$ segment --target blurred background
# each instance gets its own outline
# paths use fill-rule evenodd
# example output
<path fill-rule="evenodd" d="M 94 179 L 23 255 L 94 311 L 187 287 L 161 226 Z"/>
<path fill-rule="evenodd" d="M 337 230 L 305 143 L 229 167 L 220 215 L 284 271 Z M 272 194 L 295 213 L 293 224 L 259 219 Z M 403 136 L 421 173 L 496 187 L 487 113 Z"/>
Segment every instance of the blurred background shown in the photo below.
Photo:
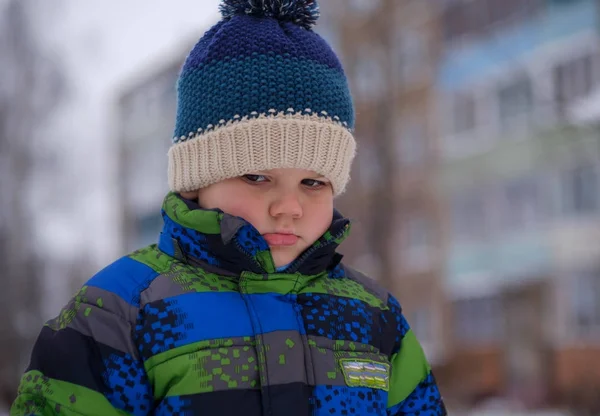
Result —
<path fill-rule="evenodd" d="M 425 349 L 452 414 L 600 415 L 600 0 L 320 0 L 322 14 L 315 30 L 329 41 L 343 62 L 356 101 L 358 154 L 348 192 L 337 200 L 338 209 L 354 220 L 353 234 L 341 248 L 348 262 L 379 280 L 399 297 L 409 321 Z M 13 400 L 20 375 L 28 363 L 30 349 L 44 321 L 56 315 L 76 289 L 94 273 L 127 252 L 156 241 L 161 225 L 159 210 L 166 191 L 166 158 L 175 119 L 175 80 L 188 50 L 218 18 L 218 0 L 78 1 L 0 0 L 0 317 L 0 414 Z"/>

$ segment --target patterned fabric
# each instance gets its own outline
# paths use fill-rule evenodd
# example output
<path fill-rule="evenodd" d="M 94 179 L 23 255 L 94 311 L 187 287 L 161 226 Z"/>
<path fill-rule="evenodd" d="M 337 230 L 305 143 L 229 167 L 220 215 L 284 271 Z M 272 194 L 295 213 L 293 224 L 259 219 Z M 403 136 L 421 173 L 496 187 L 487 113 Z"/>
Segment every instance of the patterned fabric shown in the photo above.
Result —
<path fill-rule="evenodd" d="M 218 260 L 210 254 L 208 237 L 197 231 L 183 227 L 171 219 L 163 211 L 164 229 L 166 232 L 165 234 L 176 238 L 184 252 L 196 258 L 209 264 L 215 265 L 219 264 Z"/>
<path fill-rule="evenodd" d="M 173 145 L 169 153 L 169 185 L 174 192 L 193 191 L 227 178 L 238 176 L 254 171 L 286 167 L 293 167 L 313 170 L 329 178 L 337 195 L 344 191 L 355 151 L 355 143 L 352 133 L 354 126 L 354 110 L 347 80 L 340 62 L 332 49 L 312 28 L 318 17 L 318 3 L 314 0 L 225 0 L 221 6 L 222 20 L 205 33 L 187 56 L 177 83 L 178 101 Z"/>
<path fill-rule="evenodd" d="M 325 236 L 283 272 L 276 272 L 264 241 L 247 223 L 215 211 L 200 210 L 176 195 L 168 194 L 163 205 L 165 224 L 159 245 L 149 246 L 119 260 L 90 279 L 60 314 L 43 328 L 33 352 L 30 365 L 23 378 L 10 415 L 151 415 L 261 415 L 266 414 L 291 416 L 360 415 L 444 415 L 445 409 L 430 368 L 397 300 L 362 274 L 339 263 L 335 249 L 348 233 L 347 220 L 338 217 Z M 322 265 L 317 273 L 305 274 L 302 270 L 315 270 L 316 265 Z M 241 259 L 229 268 L 227 257 Z M 249 272 L 249 266 L 263 269 Z"/>
<path fill-rule="evenodd" d="M 446 410 L 439 391 L 436 386 L 434 375 L 429 374 L 405 400 L 388 410 L 389 416 L 397 416 L 411 414 L 423 416 L 437 416 L 446 414 Z"/>
<path fill-rule="evenodd" d="M 361 388 L 353 388 L 342 386 L 317 386 L 315 389 L 315 404 L 316 414 L 321 415 L 334 415 L 338 414 L 363 416 L 387 416 L 386 409 L 387 394 L 384 390 L 360 387 Z"/>
<path fill-rule="evenodd" d="M 333 340 L 344 340 L 364 343 L 373 345 L 374 339 L 380 338 L 380 327 L 376 324 L 380 310 L 372 307 L 359 300 L 321 294 L 308 294 L 299 296 L 300 313 L 306 326 L 307 333 L 326 337 Z"/>
<path fill-rule="evenodd" d="M 152 393 L 144 369 L 137 365 L 137 361 L 129 355 L 118 352 L 114 352 L 107 357 L 104 361 L 105 370 L 103 373 L 104 384 L 113 388 L 105 392 L 106 397 L 115 408 L 122 409 L 132 414 L 145 414 L 151 410 L 148 404 L 152 397 Z"/>

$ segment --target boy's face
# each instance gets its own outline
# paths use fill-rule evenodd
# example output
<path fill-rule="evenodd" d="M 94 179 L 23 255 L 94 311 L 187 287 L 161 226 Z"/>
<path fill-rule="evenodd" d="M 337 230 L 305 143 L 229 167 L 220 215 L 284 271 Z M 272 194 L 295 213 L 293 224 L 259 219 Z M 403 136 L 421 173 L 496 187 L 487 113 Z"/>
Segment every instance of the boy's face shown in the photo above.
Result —
<path fill-rule="evenodd" d="M 197 199 L 200 206 L 206 209 L 218 208 L 231 215 L 242 217 L 258 230 L 269 244 L 276 267 L 287 265 L 326 232 L 332 222 L 333 212 L 333 192 L 330 181 L 313 171 L 291 168 L 255 172 L 236 178 L 227 179 L 194 192 L 186 192 L 180 193 L 185 199 Z"/>

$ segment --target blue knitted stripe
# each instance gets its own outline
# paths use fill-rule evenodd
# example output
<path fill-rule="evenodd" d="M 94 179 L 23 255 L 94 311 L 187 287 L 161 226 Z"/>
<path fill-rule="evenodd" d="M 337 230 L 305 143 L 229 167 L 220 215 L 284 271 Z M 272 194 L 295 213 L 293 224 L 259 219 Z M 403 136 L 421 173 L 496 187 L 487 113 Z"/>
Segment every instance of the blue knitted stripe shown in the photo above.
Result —
<path fill-rule="evenodd" d="M 284 59 L 280 56 L 261 55 L 234 61 L 217 62 L 184 72 L 178 81 L 179 99 L 174 137 L 185 136 L 211 124 L 216 126 L 221 119 L 230 120 L 236 115 L 249 117 L 251 112 L 266 113 L 271 109 L 282 111 L 292 108 L 297 112 L 309 108 L 315 113 L 327 112 L 329 117 L 336 116 L 350 128 L 354 127 L 354 116 L 351 97 L 345 77 L 338 71 L 321 64 L 297 58 Z"/>
<path fill-rule="evenodd" d="M 317 34 L 302 28 L 290 22 L 280 22 L 271 18 L 259 18 L 252 16 L 238 15 L 227 21 L 221 21 L 210 30 L 198 43 L 190 53 L 183 68 L 184 72 L 204 64 L 235 58 L 239 59 L 257 54 L 261 55 L 270 53 L 275 55 L 292 56 L 309 60 L 334 68 L 343 73 L 343 70 L 339 61 L 327 43 Z"/>

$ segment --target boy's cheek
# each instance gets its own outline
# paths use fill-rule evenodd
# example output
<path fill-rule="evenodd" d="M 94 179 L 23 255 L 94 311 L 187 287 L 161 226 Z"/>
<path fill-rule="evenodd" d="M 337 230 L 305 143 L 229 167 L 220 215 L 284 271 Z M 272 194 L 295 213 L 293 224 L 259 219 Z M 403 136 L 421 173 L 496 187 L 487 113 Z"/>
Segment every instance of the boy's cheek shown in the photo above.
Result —
<path fill-rule="evenodd" d="M 255 224 L 256 220 L 262 215 L 266 214 L 266 209 L 260 201 L 256 201 L 251 197 L 244 198 L 234 197 L 234 200 L 229 200 L 227 205 L 232 212 L 228 212 L 232 215 L 238 216 L 243 218 L 250 223 L 256 227 L 257 227 L 261 224 Z"/>

